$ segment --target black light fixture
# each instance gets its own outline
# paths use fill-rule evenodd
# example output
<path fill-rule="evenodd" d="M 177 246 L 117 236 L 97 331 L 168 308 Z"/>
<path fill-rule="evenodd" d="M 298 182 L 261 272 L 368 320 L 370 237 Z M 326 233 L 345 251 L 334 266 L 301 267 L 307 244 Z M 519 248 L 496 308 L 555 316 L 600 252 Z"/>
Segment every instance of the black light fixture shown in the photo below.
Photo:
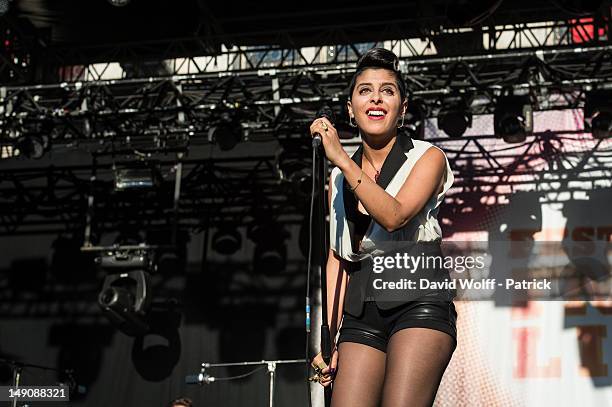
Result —
<path fill-rule="evenodd" d="M 123 7 L 129 4 L 130 4 L 131 0 L 108 0 L 108 2 L 112 5 L 116 7 Z"/>
<path fill-rule="evenodd" d="M 239 122 L 235 116 L 229 112 L 223 112 L 214 125 L 209 128 L 208 135 L 209 141 L 216 143 L 222 151 L 228 151 L 234 148 L 242 139 L 242 128 Z"/>
<path fill-rule="evenodd" d="M 301 140 L 292 140 L 284 143 L 282 147 L 276 153 L 275 167 L 279 178 L 281 182 L 287 184 L 293 193 L 302 198 L 309 197 L 312 191 L 312 151 L 310 145 L 305 143 Z"/>
<path fill-rule="evenodd" d="M 450 138 L 458 138 L 462 136 L 468 128 L 472 127 L 472 114 L 469 110 L 467 101 L 462 97 L 451 99 L 444 99 L 442 103 L 442 107 L 438 115 L 438 128 L 446 133 Z"/>
<path fill-rule="evenodd" d="M 495 107 L 494 118 L 494 126 L 495 136 L 503 138 L 506 143 L 520 143 L 525 141 L 527 137 L 533 133 L 533 110 L 529 96 L 503 96 L 498 99 Z"/>
<path fill-rule="evenodd" d="M 159 185 L 161 176 L 158 163 L 151 161 L 136 161 L 130 163 L 113 165 L 114 185 L 114 190 L 117 192 L 125 191 L 150 190 Z"/>
<path fill-rule="evenodd" d="M 10 3 L 13 1 L 11 0 L 0 0 L 0 16 L 5 16 L 3 15 L 7 14 L 10 9 Z"/>
<path fill-rule="evenodd" d="M 255 247 L 253 262 L 255 272 L 259 274 L 268 274 L 272 275 L 280 273 L 284 271 L 286 267 L 287 257 L 287 249 L 285 244 L 282 240 L 277 242 L 269 240 L 260 241 Z"/>
<path fill-rule="evenodd" d="M 425 124 L 428 114 L 428 107 L 424 100 L 420 99 L 415 99 L 408 103 L 407 112 L 405 118 L 404 127 L 412 139 L 423 140 L 425 132 Z"/>
<path fill-rule="evenodd" d="M 277 222 L 272 219 L 263 217 L 255 220 L 253 224 L 248 228 L 247 233 L 248 238 L 256 244 L 254 252 L 253 263 L 254 270 L 257 274 L 272 275 L 280 273 L 285 270 L 287 258 L 287 249 L 284 241 L 288 236 L 287 231 Z"/>
<path fill-rule="evenodd" d="M 13 149 L 13 154 L 28 158 L 34 159 L 38 159 L 42 158 L 49 147 L 48 136 L 32 135 L 26 135 L 19 138 L 16 142 Z"/>
<path fill-rule="evenodd" d="M 103 250 L 97 260 L 101 267 L 106 273 L 102 289 L 98 296 L 98 303 L 103 312 L 118 329 L 129 336 L 137 336 L 145 334 L 149 331 L 149 324 L 146 317 L 151 304 L 150 282 L 149 284 L 150 275 L 148 271 L 151 267 L 151 262 L 148 248 L 144 246 L 118 246 Z"/>
<path fill-rule="evenodd" d="M 242 238 L 239 232 L 235 227 L 229 226 L 224 226 L 217 230 L 214 234 L 212 240 L 212 248 L 217 252 L 224 255 L 231 255 L 237 252 L 241 248 L 242 244 Z"/>
<path fill-rule="evenodd" d="M 612 90 L 597 90 L 587 93 L 585 102 L 584 113 L 584 124 L 585 130 L 590 130 L 594 139 L 603 139 L 611 137 L 612 127 Z"/>

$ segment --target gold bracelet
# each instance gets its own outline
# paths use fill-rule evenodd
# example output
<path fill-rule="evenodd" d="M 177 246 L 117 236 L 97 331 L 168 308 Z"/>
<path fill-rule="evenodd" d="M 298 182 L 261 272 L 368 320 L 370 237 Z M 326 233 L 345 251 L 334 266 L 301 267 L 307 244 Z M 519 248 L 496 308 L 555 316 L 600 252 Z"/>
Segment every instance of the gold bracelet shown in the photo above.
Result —
<path fill-rule="evenodd" d="M 350 189 L 350 190 L 353 194 L 355 191 L 361 183 L 362 181 L 363 174 L 364 172 L 362 168 L 360 176 L 355 187 Z"/>

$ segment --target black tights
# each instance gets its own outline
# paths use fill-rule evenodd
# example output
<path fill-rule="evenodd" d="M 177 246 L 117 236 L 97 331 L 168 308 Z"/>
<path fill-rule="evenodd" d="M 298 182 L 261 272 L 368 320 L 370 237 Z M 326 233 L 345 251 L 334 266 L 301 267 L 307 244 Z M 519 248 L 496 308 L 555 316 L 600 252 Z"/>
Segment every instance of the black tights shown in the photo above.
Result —
<path fill-rule="evenodd" d="M 350 342 L 341 342 L 338 349 L 338 372 L 333 384 L 332 407 L 415 407 L 432 405 L 443 374 L 451 358 L 455 345 L 453 338 L 444 332 L 425 328 L 407 328 L 399 331 L 390 338 L 387 348 L 387 353 L 362 344 Z"/>

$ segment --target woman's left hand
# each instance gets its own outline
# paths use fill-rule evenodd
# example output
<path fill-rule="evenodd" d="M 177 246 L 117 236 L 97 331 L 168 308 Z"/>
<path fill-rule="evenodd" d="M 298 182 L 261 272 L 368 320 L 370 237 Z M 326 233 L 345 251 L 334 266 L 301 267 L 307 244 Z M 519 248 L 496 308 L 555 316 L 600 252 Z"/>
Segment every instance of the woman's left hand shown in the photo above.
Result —
<path fill-rule="evenodd" d="M 330 121 L 325 117 L 315 119 L 310 127 L 310 132 L 313 137 L 318 133 L 321 137 L 326 156 L 335 166 L 340 166 L 341 163 L 349 158 L 342 146 L 339 139 L 337 131 Z"/>
<path fill-rule="evenodd" d="M 322 358 L 322 354 L 320 353 L 315 356 L 312 361 L 312 367 L 319 367 L 319 372 L 312 378 L 316 377 L 316 381 L 324 387 L 329 386 L 333 381 L 337 372 L 338 358 L 338 353 L 337 348 L 334 347 L 330 361 L 330 365 L 326 365 Z"/>

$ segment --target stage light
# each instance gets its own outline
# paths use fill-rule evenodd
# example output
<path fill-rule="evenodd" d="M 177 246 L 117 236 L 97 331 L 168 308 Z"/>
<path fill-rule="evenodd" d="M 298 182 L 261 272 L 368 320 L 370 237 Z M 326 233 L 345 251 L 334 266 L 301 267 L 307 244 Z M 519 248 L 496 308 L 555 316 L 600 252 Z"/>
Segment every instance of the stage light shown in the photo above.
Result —
<path fill-rule="evenodd" d="M 247 233 L 248 238 L 256 244 L 254 252 L 253 263 L 254 271 L 259 274 L 277 274 L 282 272 L 286 269 L 287 253 L 287 249 L 284 240 L 289 237 L 287 231 L 282 228 L 278 223 L 273 220 L 263 218 L 257 220 L 248 228 Z"/>
<path fill-rule="evenodd" d="M 223 227 L 217 230 L 213 236 L 212 243 L 212 248 L 217 252 L 224 255 L 231 255 L 238 251 L 242 245 L 242 238 L 239 232 L 236 228 L 230 227 Z"/>
<path fill-rule="evenodd" d="M 116 191 L 120 191 L 138 189 L 145 189 L 152 188 L 154 185 L 153 178 L 150 170 L 144 169 L 117 169 L 114 173 L 115 177 L 114 188 Z"/>
<path fill-rule="evenodd" d="M 405 118 L 404 127 L 412 139 L 423 140 L 425 132 L 425 122 L 427 118 L 428 107 L 424 101 L 420 99 L 416 99 L 408 103 L 407 112 Z"/>
<path fill-rule="evenodd" d="M 97 298 L 100 306 L 110 320 L 116 325 L 118 329 L 130 336 L 136 336 L 144 334 L 150 330 L 145 318 L 145 301 L 148 301 L 147 294 L 148 274 L 141 270 L 126 272 L 109 275 L 105 278 L 104 287 Z"/>
<path fill-rule="evenodd" d="M 286 142 L 276 153 L 275 167 L 281 183 L 286 183 L 297 196 L 303 198 L 309 197 L 312 191 L 312 163 L 311 159 L 312 151 L 310 146 L 298 140 L 293 142 Z"/>
<path fill-rule="evenodd" d="M 209 128 L 208 135 L 209 141 L 216 143 L 222 151 L 228 151 L 234 148 L 242 139 L 242 128 L 237 119 L 227 112 L 221 114 L 219 119 L 215 125 Z"/>
<path fill-rule="evenodd" d="M 11 158 L 15 156 L 14 147 L 13 145 L 6 144 L 4 145 L 0 145 L 0 159 Z"/>
<path fill-rule="evenodd" d="M 609 138 L 612 130 L 612 90 L 598 90 L 587 93 L 584 110 L 584 124 L 585 130 L 590 130 L 594 138 L 599 139 Z"/>
<path fill-rule="evenodd" d="M 533 113 L 531 103 L 528 96 L 505 96 L 499 98 L 495 106 L 494 119 L 494 127 L 495 135 L 502 138 L 508 143 L 519 143 L 525 141 L 527 137 L 533 133 Z"/>
<path fill-rule="evenodd" d="M 12 0 L 0 0 L 0 16 L 3 16 L 8 13 L 8 12 L 10 8 L 10 4 Z"/>
<path fill-rule="evenodd" d="M 255 248 L 254 255 L 254 269 L 256 273 L 263 274 L 272 274 L 272 275 L 280 273 L 284 271 L 286 267 L 287 255 L 287 249 L 285 244 L 281 241 L 277 242 L 272 240 L 266 240 L 258 243 Z"/>
<path fill-rule="evenodd" d="M 142 246 L 115 246 L 110 248 L 103 249 L 96 260 L 107 274 L 104 280 L 103 286 L 98 296 L 98 304 L 106 316 L 120 331 L 130 336 L 138 336 L 149 332 L 149 325 L 147 321 L 147 313 L 150 308 L 151 301 L 149 275 L 148 271 L 152 264 L 149 254 L 150 247 Z"/>
<path fill-rule="evenodd" d="M 28 135 L 19 138 L 15 144 L 13 154 L 33 159 L 38 159 L 42 158 L 49 145 L 47 136 Z"/>
<path fill-rule="evenodd" d="M 108 2 L 112 5 L 116 7 L 123 7 L 127 5 L 132 1 L 130 0 L 108 0 Z"/>
<path fill-rule="evenodd" d="M 438 128 L 446 133 L 451 138 L 460 138 L 472 124 L 472 115 L 468 108 L 467 103 L 462 99 L 456 101 L 448 100 L 443 100 L 443 106 L 438 115 Z"/>
<path fill-rule="evenodd" d="M 158 180 L 161 176 L 159 174 L 159 170 L 155 163 L 147 162 L 138 162 L 128 165 L 118 165 L 113 167 L 114 181 L 114 190 L 118 192 L 130 190 L 141 190 L 152 189 L 158 185 Z"/>

